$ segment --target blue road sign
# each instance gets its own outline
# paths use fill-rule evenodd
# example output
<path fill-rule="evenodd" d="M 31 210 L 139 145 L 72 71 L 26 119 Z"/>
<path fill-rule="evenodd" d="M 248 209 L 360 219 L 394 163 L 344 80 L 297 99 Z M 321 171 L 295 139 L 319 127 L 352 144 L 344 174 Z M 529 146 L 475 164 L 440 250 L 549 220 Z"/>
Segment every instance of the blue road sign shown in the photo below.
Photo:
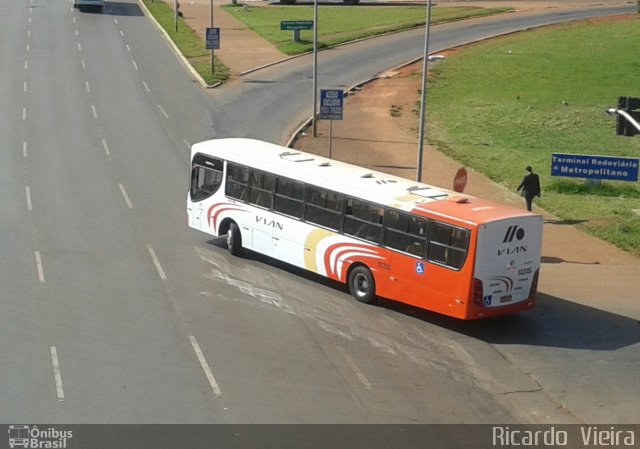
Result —
<path fill-rule="evenodd" d="M 578 178 L 614 180 L 636 182 L 638 178 L 640 159 L 634 158 L 587 155 L 566 154 L 554 153 L 552 156 L 552 176 L 574 177 Z"/>
<path fill-rule="evenodd" d="M 332 89 L 322 89 L 320 93 L 320 111 L 319 118 L 325 120 L 343 120 L 343 105 L 344 93 L 342 90 Z"/>
<path fill-rule="evenodd" d="M 220 49 L 220 28 L 216 27 L 213 28 L 209 27 L 206 30 L 206 49 Z"/>
<path fill-rule="evenodd" d="M 297 20 L 293 21 L 281 21 L 280 26 L 280 30 L 284 31 L 289 30 L 293 31 L 298 30 L 309 30 L 313 29 L 314 21 L 304 20 Z"/>

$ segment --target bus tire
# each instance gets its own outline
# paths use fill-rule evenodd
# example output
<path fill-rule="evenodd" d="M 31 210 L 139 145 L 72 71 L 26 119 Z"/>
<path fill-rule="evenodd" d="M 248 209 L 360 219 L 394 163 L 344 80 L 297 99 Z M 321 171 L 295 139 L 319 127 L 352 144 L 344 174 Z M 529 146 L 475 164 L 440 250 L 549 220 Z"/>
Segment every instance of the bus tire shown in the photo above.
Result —
<path fill-rule="evenodd" d="M 349 289 L 352 295 L 357 301 L 368 304 L 376 303 L 375 285 L 375 281 L 371 272 L 366 266 L 359 265 L 352 269 L 349 274 L 348 281 Z"/>
<path fill-rule="evenodd" d="M 239 228 L 235 222 L 231 222 L 227 234 L 227 238 L 226 238 L 228 250 L 233 256 L 239 256 L 241 252 L 242 247 L 241 234 Z"/>

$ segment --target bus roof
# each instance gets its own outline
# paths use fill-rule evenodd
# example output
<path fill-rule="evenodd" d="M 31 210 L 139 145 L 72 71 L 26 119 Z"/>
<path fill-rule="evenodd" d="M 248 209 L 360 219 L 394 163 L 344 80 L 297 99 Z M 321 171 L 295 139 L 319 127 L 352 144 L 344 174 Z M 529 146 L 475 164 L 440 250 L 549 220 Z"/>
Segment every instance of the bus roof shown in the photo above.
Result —
<path fill-rule="evenodd" d="M 385 206 L 392 207 L 423 215 L 437 215 L 470 224 L 477 224 L 532 214 L 523 210 L 407 179 L 308 153 L 253 139 L 233 138 L 207 140 L 193 145 L 191 157 L 198 153 L 209 155 L 311 184 Z"/>

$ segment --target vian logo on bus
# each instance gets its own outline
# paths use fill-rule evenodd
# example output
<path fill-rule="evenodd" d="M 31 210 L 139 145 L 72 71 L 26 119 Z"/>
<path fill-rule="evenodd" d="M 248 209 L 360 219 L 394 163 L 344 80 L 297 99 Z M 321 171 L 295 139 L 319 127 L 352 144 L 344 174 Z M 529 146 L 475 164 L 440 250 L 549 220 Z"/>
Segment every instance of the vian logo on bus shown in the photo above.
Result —
<path fill-rule="evenodd" d="M 506 232 L 502 243 L 511 243 L 515 240 L 520 241 L 525 237 L 525 229 L 516 225 L 513 225 L 508 228 Z M 504 255 L 504 254 L 508 255 L 522 253 L 527 251 L 527 245 L 518 245 L 509 247 L 498 249 L 498 256 Z"/>
<path fill-rule="evenodd" d="M 275 229 L 283 230 L 283 224 L 275 221 L 276 220 L 268 220 L 264 217 L 256 216 L 256 222 L 260 223 L 268 227 L 271 227 Z"/>
<path fill-rule="evenodd" d="M 522 240 L 525 236 L 525 232 L 524 228 L 522 228 L 516 225 L 512 226 L 509 226 L 504 238 L 503 243 L 510 243 L 514 240 L 514 236 L 518 241 Z"/>

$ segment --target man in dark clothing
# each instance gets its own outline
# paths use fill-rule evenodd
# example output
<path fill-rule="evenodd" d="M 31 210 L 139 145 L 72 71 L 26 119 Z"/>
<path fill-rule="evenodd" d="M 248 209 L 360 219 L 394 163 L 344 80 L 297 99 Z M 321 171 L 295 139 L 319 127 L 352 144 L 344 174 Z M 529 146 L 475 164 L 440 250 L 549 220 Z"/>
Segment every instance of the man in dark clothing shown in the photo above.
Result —
<path fill-rule="evenodd" d="M 535 196 L 540 196 L 541 194 L 539 179 L 538 175 L 532 172 L 532 167 L 527 165 L 526 169 L 527 173 L 518 187 L 516 191 L 518 192 L 522 189 L 522 195 L 525 199 L 528 212 L 532 210 L 532 201 Z"/>

